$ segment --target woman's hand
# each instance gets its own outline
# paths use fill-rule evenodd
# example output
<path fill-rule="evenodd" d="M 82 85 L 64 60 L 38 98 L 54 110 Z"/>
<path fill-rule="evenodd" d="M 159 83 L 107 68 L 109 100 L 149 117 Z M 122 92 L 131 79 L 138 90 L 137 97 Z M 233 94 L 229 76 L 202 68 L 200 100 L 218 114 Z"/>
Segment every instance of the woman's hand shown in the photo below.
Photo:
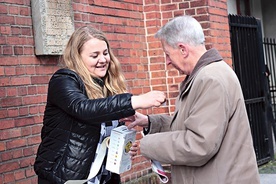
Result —
<path fill-rule="evenodd" d="M 150 92 L 136 96 L 135 95 L 131 97 L 131 101 L 133 109 L 144 109 L 152 107 L 158 107 L 163 104 L 166 100 L 166 97 L 164 92 L 158 91 L 150 91 Z"/>

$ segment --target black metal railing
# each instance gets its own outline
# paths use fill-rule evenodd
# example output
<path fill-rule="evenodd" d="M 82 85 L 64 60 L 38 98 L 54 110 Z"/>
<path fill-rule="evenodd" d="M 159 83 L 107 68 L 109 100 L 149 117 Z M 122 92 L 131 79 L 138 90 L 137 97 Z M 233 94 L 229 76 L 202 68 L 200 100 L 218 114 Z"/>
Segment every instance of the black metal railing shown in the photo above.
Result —
<path fill-rule="evenodd" d="M 274 38 L 264 38 L 264 40 L 263 45 L 264 43 L 265 60 L 267 68 L 266 73 L 268 78 L 271 101 L 272 108 L 274 120 L 276 121 L 276 39 Z"/>
<path fill-rule="evenodd" d="M 258 163 L 260 165 L 269 161 L 273 158 L 272 152 L 273 150 L 272 137 L 270 125 L 267 117 L 269 104 L 268 106 L 267 94 L 269 94 L 267 79 L 265 76 L 265 64 L 260 21 L 252 17 L 248 17 L 233 15 L 229 15 L 230 34 L 232 54 L 233 63 L 233 67 L 240 81 L 244 96 L 248 116 L 250 123 L 254 147 Z"/>
<path fill-rule="evenodd" d="M 269 91 L 270 93 L 269 98 L 270 96 L 269 100 L 271 104 L 271 109 L 272 117 L 267 117 L 270 119 L 272 128 L 274 133 L 274 139 L 276 142 L 276 42 L 275 38 L 264 38 L 263 44 L 264 48 L 265 61 L 266 65 L 266 74 L 269 86 Z"/>

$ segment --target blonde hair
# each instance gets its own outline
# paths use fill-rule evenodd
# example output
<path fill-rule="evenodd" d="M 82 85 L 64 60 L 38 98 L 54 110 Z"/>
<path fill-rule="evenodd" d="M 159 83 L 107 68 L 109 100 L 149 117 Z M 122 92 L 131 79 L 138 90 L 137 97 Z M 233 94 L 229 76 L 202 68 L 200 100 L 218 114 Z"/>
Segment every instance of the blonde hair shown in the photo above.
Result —
<path fill-rule="evenodd" d="M 84 83 L 88 97 L 91 99 L 102 98 L 113 95 L 126 92 L 126 88 L 125 79 L 122 73 L 121 66 L 118 60 L 114 55 L 111 49 L 108 41 L 103 32 L 91 27 L 85 26 L 77 29 L 71 36 L 64 51 L 62 59 L 63 64 L 68 68 L 76 72 L 82 79 Z M 83 62 L 80 54 L 82 50 L 84 43 L 93 38 L 95 38 L 106 42 L 110 56 L 110 63 L 107 72 L 106 76 L 102 79 L 105 85 L 102 87 L 97 83 L 93 79 L 93 77 Z"/>

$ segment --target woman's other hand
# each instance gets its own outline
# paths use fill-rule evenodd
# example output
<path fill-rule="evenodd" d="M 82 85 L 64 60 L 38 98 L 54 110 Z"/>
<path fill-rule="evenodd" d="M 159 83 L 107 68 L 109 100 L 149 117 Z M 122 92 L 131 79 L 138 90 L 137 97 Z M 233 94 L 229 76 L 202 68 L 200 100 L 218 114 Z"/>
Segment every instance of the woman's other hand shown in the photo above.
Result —
<path fill-rule="evenodd" d="M 150 91 L 150 92 L 136 96 L 135 95 L 131 97 L 131 100 L 133 109 L 144 109 L 152 107 L 158 107 L 163 104 L 166 100 L 166 97 L 164 92 L 158 91 Z"/>

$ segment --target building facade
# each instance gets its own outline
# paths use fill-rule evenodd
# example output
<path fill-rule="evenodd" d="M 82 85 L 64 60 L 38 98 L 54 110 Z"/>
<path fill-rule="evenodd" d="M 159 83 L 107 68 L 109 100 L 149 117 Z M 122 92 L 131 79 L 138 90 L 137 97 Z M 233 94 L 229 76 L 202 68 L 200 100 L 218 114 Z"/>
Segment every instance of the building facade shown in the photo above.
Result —
<path fill-rule="evenodd" d="M 61 53 L 57 51 L 51 52 L 43 51 L 38 53 L 40 37 L 36 38 L 37 32 L 41 27 L 37 26 L 37 16 L 42 15 L 38 20 L 47 22 L 41 26 L 51 26 L 63 29 L 70 27 L 74 29 L 83 25 L 89 25 L 97 27 L 106 33 L 115 54 L 121 62 L 130 92 L 134 94 L 146 93 L 151 90 L 160 90 L 166 92 L 168 99 L 167 106 L 143 110 L 147 113 L 164 113 L 173 114 L 175 99 L 178 94 L 178 86 L 185 76 L 179 75 L 178 71 L 166 65 L 163 52 L 159 41 L 154 38 L 156 31 L 169 20 L 174 17 L 185 14 L 194 16 L 202 25 L 206 36 L 206 45 L 208 49 L 216 47 L 228 64 L 232 66 L 227 4 L 226 0 L 124 0 L 120 1 L 114 0 L 64 0 L 60 1 L 50 0 L 38 0 L 34 1 L 28 0 L 1 0 L 0 5 L 0 136 L 0 183 L 35 184 L 37 180 L 33 167 L 35 156 L 40 140 L 40 134 L 47 95 L 48 82 L 52 74 L 60 67 L 59 62 Z M 133 162 L 132 169 L 122 175 L 122 182 L 134 180 L 151 172 L 150 163 L 140 155 Z M 68 27 L 58 27 L 64 24 L 56 23 L 52 15 L 56 15 L 55 8 L 61 11 L 69 11 L 67 23 Z M 65 33 L 54 29 L 45 36 L 45 32 L 41 31 L 42 36 L 49 44 L 52 40 L 55 46 L 60 45 L 59 50 L 63 45 L 55 39 L 51 39 L 51 36 Z M 58 3 L 70 4 L 71 6 L 64 9 Z M 142 136 L 137 134 L 137 140 Z"/>

